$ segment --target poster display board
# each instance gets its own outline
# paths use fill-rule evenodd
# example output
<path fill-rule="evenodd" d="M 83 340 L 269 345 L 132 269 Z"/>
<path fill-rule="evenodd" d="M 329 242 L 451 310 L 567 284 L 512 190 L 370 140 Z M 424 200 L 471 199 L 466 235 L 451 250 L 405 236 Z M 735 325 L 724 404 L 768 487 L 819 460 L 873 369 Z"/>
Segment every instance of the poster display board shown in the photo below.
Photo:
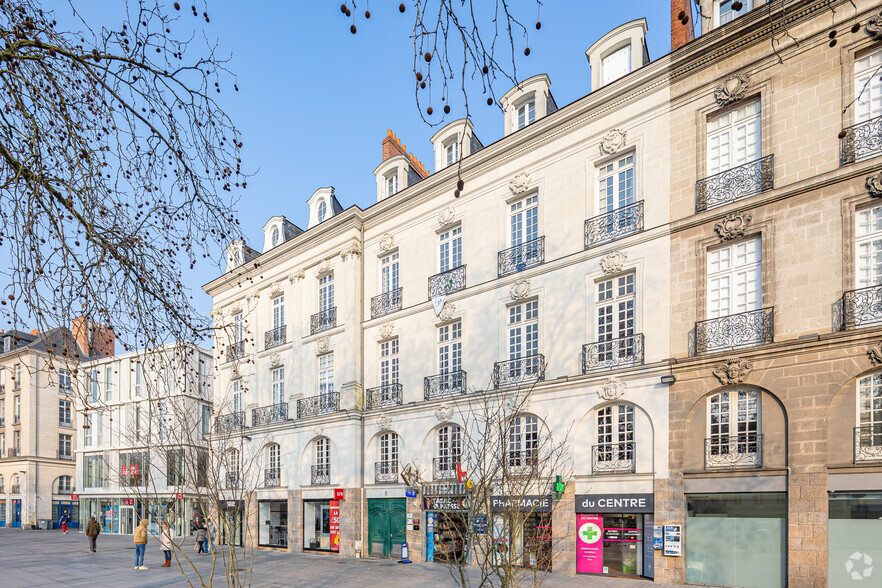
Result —
<path fill-rule="evenodd" d="M 329 528 L 330 534 L 330 551 L 339 551 L 340 539 L 339 535 L 340 527 L 339 501 L 335 500 L 330 502 L 330 524 Z"/>
<path fill-rule="evenodd" d="M 589 514 L 577 514 L 577 573 L 603 573 L 603 544 L 602 540 L 603 530 L 603 515 Z"/>
<path fill-rule="evenodd" d="M 665 556 L 682 556 L 682 525 L 664 525 L 664 533 L 663 552 Z"/>
<path fill-rule="evenodd" d="M 434 562 L 434 513 L 430 512 L 426 514 L 426 562 Z"/>

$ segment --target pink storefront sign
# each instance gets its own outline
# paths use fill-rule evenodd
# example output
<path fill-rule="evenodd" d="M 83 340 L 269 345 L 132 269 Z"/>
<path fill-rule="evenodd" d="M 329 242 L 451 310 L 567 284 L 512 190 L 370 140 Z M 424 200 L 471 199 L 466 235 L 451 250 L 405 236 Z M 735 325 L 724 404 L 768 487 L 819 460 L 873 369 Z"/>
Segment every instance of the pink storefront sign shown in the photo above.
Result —
<path fill-rule="evenodd" d="M 603 532 L 602 528 L 603 522 L 603 515 L 589 514 L 577 514 L 577 573 L 594 573 L 599 574 L 603 572 Z"/>

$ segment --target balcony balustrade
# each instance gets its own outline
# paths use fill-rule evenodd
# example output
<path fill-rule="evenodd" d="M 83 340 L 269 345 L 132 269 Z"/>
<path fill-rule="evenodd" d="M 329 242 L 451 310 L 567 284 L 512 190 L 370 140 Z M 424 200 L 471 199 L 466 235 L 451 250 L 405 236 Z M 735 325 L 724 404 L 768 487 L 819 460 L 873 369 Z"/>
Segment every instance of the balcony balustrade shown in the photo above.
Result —
<path fill-rule="evenodd" d="M 371 298 L 371 318 L 375 318 L 386 315 L 399 310 L 402 308 L 402 302 L 403 288 L 398 288 Z"/>
<path fill-rule="evenodd" d="M 498 276 L 501 277 L 519 272 L 529 268 L 537 266 L 544 263 L 545 253 L 545 236 L 538 238 L 502 251 L 498 252 Z"/>
<path fill-rule="evenodd" d="M 696 186 L 696 212 L 700 212 L 746 198 L 770 190 L 774 187 L 774 155 L 769 155 L 760 159 L 732 168 L 697 181 Z"/>
<path fill-rule="evenodd" d="M 424 378 L 424 400 L 432 400 L 438 398 L 443 398 L 465 394 L 468 392 L 467 385 L 467 375 L 465 371 L 461 370 L 457 370 L 446 373 L 429 376 Z"/>
<path fill-rule="evenodd" d="M 762 467 L 762 435 L 755 433 L 739 433 L 730 435 L 720 435 L 705 439 L 705 469 L 750 467 L 757 468 Z"/>
<path fill-rule="evenodd" d="M 7 448 L 7 457 L 18 457 L 21 455 L 20 448 Z"/>
<path fill-rule="evenodd" d="M 267 425 L 274 423 L 283 422 L 288 420 L 288 403 L 279 403 L 268 406 L 256 408 L 252 409 L 252 427 Z"/>
<path fill-rule="evenodd" d="M 840 139 L 840 165 L 843 166 L 866 160 L 876 156 L 882 154 L 882 117 L 877 117 L 844 129 L 845 136 Z"/>
<path fill-rule="evenodd" d="M 270 349 L 282 345 L 287 342 L 286 335 L 286 324 L 272 329 L 265 332 L 265 349 Z"/>
<path fill-rule="evenodd" d="M 393 383 L 371 388 L 366 390 L 365 407 L 368 410 L 380 408 L 402 405 L 403 389 L 401 383 Z"/>
<path fill-rule="evenodd" d="M 737 349 L 770 343 L 774 341 L 774 307 L 765 308 L 716 318 L 695 323 L 695 354 L 711 353 L 719 351 Z"/>
<path fill-rule="evenodd" d="M 322 465 L 315 465 L 311 466 L 311 485 L 330 485 L 330 464 L 324 464 Z"/>
<path fill-rule="evenodd" d="M 837 306 L 840 314 L 838 328 L 842 331 L 882 324 L 882 286 L 872 286 L 844 292 Z"/>
<path fill-rule="evenodd" d="M 239 341 L 229 345 L 226 350 L 226 358 L 227 362 L 239 359 L 245 356 L 245 341 Z"/>
<path fill-rule="evenodd" d="M 310 332 L 313 334 L 330 329 L 336 326 L 337 322 L 337 307 L 331 307 L 331 308 L 324 310 L 312 315 L 310 321 Z"/>
<path fill-rule="evenodd" d="M 230 432 L 243 429 L 245 426 L 245 411 L 239 411 L 224 415 L 221 415 L 216 418 L 215 424 L 216 432 L 221 433 Z"/>
<path fill-rule="evenodd" d="M 398 460 L 390 460 L 386 461 L 375 462 L 375 483 L 379 484 L 384 483 L 397 483 L 399 480 L 399 464 Z"/>
<path fill-rule="evenodd" d="M 540 354 L 533 355 L 511 360 L 496 362 L 494 365 L 493 380 L 494 388 L 498 389 L 510 386 L 514 386 L 541 381 L 544 379 L 545 369 L 545 362 L 544 355 Z"/>
<path fill-rule="evenodd" d="M 57 458 L 63 460 L 72 460 L 74 459 L 73 455 L 67 452 L 58 451 L 57 454 Z"/>
<path fill-rule="evenodd" d="M 582 346 L 582 373 L 586 374 L 594 372 L 609 370 L 625 367 L 641 365 L 644 363 L 644 334 L 636 334 L 629 336 L 587 344 Z"/>
<path fill-rule="evenodd" d="M 585 250 L 623 238 L 627 236 L 641 232 L 644 228 L 644 201 L 639 201 L 597 216 L 585 221 Z"/>
<path fill-rule="evenodd" d="M 618 473 L 631 473 L 635 472 L 635 445 L 634 441 L 625 441 L 623 442 L 617 442 L 601 444 L 592 446 L 592 472 L 595 474 Z"/>
<path fill-rule="evenodd" d="M 227 472 L 225 476 L 225 489 L 236 489 L 240 487 L 241 481 L 238 472 Z"/>
<path fill-rule="evenodd" d="M 280 468 L 265 468 L 264 471 L 264 487 L 276 487 L 280 486 Z"/>
<path fill-rule="evenodd" d="M 299 419 L 326 414 L 334 413 L 339 411 L 339 403 L 340 399 L 339 392 L 327 392 L 319 395 L 298 400 L 297 405 L 297 418 Z"/>
<path fill-rule="evenodd" d="M 517 476 L 524 476 L 533 475 L 538 471 L 539 463 L 539 453 L 537 448 L 530 448 L 523 450 L 507 450 L 505 453 L 505 465 L 508 475 Z"/>
<path fill-rule="evenodd" d="M 13 494 L 21 494 L 21 486 L 19 485 L 11 485 L 10 489 L 10 493 Z"/>
<path fill-rule="evenodd" d="M 428 285 L 429 299 L 448 294 L 462 290 L 466 287 L 466 266 L 462 265 L 458 267 L 432 276 L 428 278 Z"/>
<path fill-rule="evenodd" d="M 855 463 L 867 461 L 877 461 L 882 460 L 882 424 L 876 423 L 877 424 L 859 426 L 854 428 L 854 459 Z"/>
<path fill-rule="evenodd" d="M 458 461 L 458 456 L 443 456 L 433 458 L 433 481 L 448 481 L 457 479 L 456 465 Z"/>

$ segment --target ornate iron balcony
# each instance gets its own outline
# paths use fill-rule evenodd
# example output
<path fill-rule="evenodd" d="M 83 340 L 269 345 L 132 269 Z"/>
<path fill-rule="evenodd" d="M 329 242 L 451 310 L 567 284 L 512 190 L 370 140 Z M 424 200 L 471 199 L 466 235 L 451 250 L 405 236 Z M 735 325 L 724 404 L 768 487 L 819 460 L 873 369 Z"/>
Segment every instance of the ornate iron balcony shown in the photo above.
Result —
<path fill-rule="evenodd" d="M 774 155 L 769 155 L 760 159 L 732 168 L 697 181 L 696 186 L 696 213 L 736 201 L 770 190 L 774 187 Z"/>
<path fill-rule="evenodd" d="M 238 472 L 227 472 L 225 476 L 225 488 L 230 489 L 235 489 L 240 487 L 240 483 L 241 481 Z"/>
<path fill-rule="evenodd" d="M 269 349 L 286 343 L 286 325 L 283 325 L 265 332 L 265 349 Z"/>
<path fill-rule="evenodd" d="M 385 461 L 375 462 L 375 483 L 397 483 L 399 479 L 399 467 L 398 460 Z"/>
<path fill-rule="evenodd" d="M 244 341 L 239 341 L 229 345 L 226 350 L 226 361 L 232 361 L 244 357 L 245 353 Z"/>
<path fill-rule="evenodd" d="M 619 442 L 595 445 L 592 448 L 592 454 L 593 458 L 592 467 L 592 473 L 596 475 L 608 473 L 631 473 L 635 472 L 635 452 L 636 450 L 634 441 L 626 441 L 624 442 Z"/>
<path fill-rule="evenodd" d="M 403 288 L 398 288 L 371 298 L 371 318 L 375 318 L 381 316 L 400 310 L 402 307 L 402 300 Z"/>
<path fill-rule="evenodd" d="M 332 307 L 332 308 L 313 314 L 310 321 L 311 334 L 313 334 L 330 329 L 336 326 L 337 322 L 337 311 L 336 307 Z"/>
<path fill-rule="evenodd" d="M 754 467 L 758 468 L 762 466 L 762 435 L 755 433 L 740 433 L 731 435 L 721 435 L 705 439 L 705 469 L 748 467 Z"/>
<path fill-rule="evenodd" d="M 882 286 L 873 286 L 844 292 L 838 305 L 838 310 L 840 314 L 838 327 L 841 331 L 882 324 Z"/>
<path fill-rule="evenodd" d="M 545 236 L 538 238 L 502 251 L 498 252 L 498 276 L 500 277 L 519 272 L 531 267 L 544 263 L 545 252 L 544 247 Z"/>
<path fill-rule="evenodd" d="M 454 456 L 446 456 L 444 457 L 437 457 L 433 458 L 433 480 L 438 481 L 457 480 L 456 465 L 459 457 Z"/>
<path fill-rule="evenodd" d="M 339 411 L 339 392 L 327 392 L 319 395 L 298 400 L 297 405 L 297 419 L 333 413 Z"/>
<path fill-rule="evenodd" d="M 508 386 L 541 381 L 544 379 L 545 369 L 545 362 L 544 355 L 540 354 L 533 355 L 511 360 L 498 362 L 494 364 L 493 380 L 494 386 L 497 389 Z"/>
<path fill-rule="evenodd" d="M 311 466 L 311 485 L 330 485 L 330 464 L 325 464 L 323 465 L 315 465 Z"/>
<path fill-rule="evenodd" d="M 371 388 L 366 390 L 365 407 L 368 410 L 384 407 L 398 406 L 402 404 L 403 389 L 401 383 L 393 383 Z"/>
<path fill-rule="evenodd" d="M 594 217 L 585 221 L 585 249 L 611 242 L 642 231 L 644 227 L 644 200 L 634 203 Z"/>
<path fill-rule="evenodd" d="M 429 299 L 442 295 L 448 294 L 462 290 L 466 287 L 466 266 L 462 265 L 451 270 L 434 275 L 428 278 L 428 285 Z"/>
<path fill-rule="evenodd" d="M 274 423 L 283 422 L 288 420 L 288 403 L 279 403 L 268 406 L 252 409 L 252 427 L 267 425 Z"/>
<path fill-rule="evenodd" d="M 882 117 L 877 117 L 867 121 L 845 128 L 845 136 L 840 141 L 840 165 L 843 166 L 868 159 L 882 154 Z"/>
<path fill-rule="evenodd" d="M 508 474 L 517 476 L 528 475 L 537 471 L 539 464 L 539 453 L 537 448 L 522 450 L 505 450 L 505 464 Z"/>
<path fill-rule="evenodd" d="M 280 486 L 280 468 L 268 468 L 264 470 L 264 487 L 276 487 Z"/>
<path fill-rule="evenodd" d="M 245 426 L 245 411 L 239 411 L 224 415 L 217 416 L 215 425 L 216 431 L 220 433 L 229 432 L 243 429 Z"/>
<path fill-rule="evenodd" d="M 587 344 L 582 346 L 582 374 L 594 372 L 644 364 L 644 334 L 636 334 L 630 336 Z"/>
<path fill-rule="evenodd" d="M 770 343 L 774 341 L 774 307 L 768 307 L 760 309 L 698 322 L 695 325 L 695 355 L 726 350 L 743 348 Z"/>
<path fill-rule="evenodd" d="M 866 461 L 873 461 L 882 460 L 882 425 L 878 424 L 872 425 L 867 425 L 859 426 L 854 428 L 854 459 L 855 463 Z"/>
<path fill-rule="evenodd" d="M 464 394 L 468 393 L 467 384 L 467 375 L 465 371 L 461 370 L 457 370 L 446 373 L 429 376 L 424 378 L 424 400 L 430 400 Z"/>
<path fill-rule="evenodd" d="M 10 489 L 11 490 L 10 494 L 20 494 L 21 492 L 21 486 L 19 485 L 12 485 Z"/>

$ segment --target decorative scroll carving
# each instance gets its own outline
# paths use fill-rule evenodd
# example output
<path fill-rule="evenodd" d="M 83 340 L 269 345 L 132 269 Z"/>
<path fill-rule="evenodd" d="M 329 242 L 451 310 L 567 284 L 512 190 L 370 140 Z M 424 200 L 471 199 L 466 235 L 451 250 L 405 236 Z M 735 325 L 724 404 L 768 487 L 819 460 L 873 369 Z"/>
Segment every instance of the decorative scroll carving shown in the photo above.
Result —
<path fill-rule="evenodd" d="M 526 192 L 529 188 L 530 179 L 531 177 L 529 173 L 525 172 L 520 172 L 511 179 L 509 183 L 509 187 L 512 193 L 517 196 Z"/>
<path fill-rule="evenodd" d="M 378 426 L 380 431 L 384 431 L 389 429 L 390 421 L 388 414 L 384 413 L 379 416 L 378 422 Z"/>
<path fill-rule="evenodd" d="M 876 345 L 869 347 L 867 351 L 868 356 L 872 365 L 877 366 L 882 365 L 882 341 Z"/>
<path fill-rule="evenodd" d="M 744 235 L 746 229 L 752 218 L 751 213 L 731 213 L 714 225 L 714 229 L 722 241 L 730 240 Z"/>
<path fill-rule="evenodd" d="M 389 233 L 385 233 L 381 238 L 379 244 L 381 251 L 389 251 L 394 245 L 394 237 Z"/>
<path fill-rule="evenodd" d="M 455 305 L 452 303 L 446 303 L 438 315 L 438 318 L 445 321 L 452 320 L 455 309 Z"/>
<path fill-rule="evenodd" d="M 271 355 L 270 362 L 272 367 L 276 367 L 280 366 L 282 362 L 280 353 L 274 353 Z"/>
<path fill-rule="evenodd" d="M 342 249 L 340 254 L 344 262 L 354 257 L 356 258 L 360 256 L 361 250 L 357 242 L 352 242 L 346 246 Z"/>
<path fill-rule="evenodd" d="M 331 263 L 330 259 L 323 259 L 316 267 L 316 276 L 319 277 L 323 275 L 328 273 L 331 269 Z"/>
<path fill-rule="evenodd" d="M 882 10 L 880 13 L 868 20 L 865 26 L 866 33 L 874 40 L 882 40 Z"/>
<path fill-rule="evenodd" d="M 722 106 L 730 104 L 743 98 L 748 90 L 749 78 L 746 74 L 734 74 L 728 78 L 714 90 L 714 97 L 717 103 Z"/>
<path fill-rule="evenodd" d="M 455 219 L 455 209 L 453 205 L 449 205 L 439 211 L 438 218 L 439 226 L 444 227 L 452 223 Z"/>
<path fill-rule="evenodd" d="M 743 383 L 744 379 L 753 368 L 752 362 L 734 357 L 726 358 L 725 363 L 719 365 L 714 369 L 713 373 L 719 380 L 724 385 Z"/>
<path fill-rule="evenodd" d="M 329 351 L 330 341 L 328 336 L 324 336 L 316 340 L 317 353 L 321 354 Z"/>
<path fill-rule="evenodd" d="M 620 128 L 614 128 L 605 134 L 602 139 L 599 147 L 601 155 L 611 155 L 616 153 L 625 145 L 627 137 L 627 131 Z"/>
<path fill-rule="evenodd" d="M 289 275 L 289 280 L 292 284 L 305 278 L 305 273 L 303 269 L 301 269 Z"/>
<path fill-rule="evenodd" d="M 278 282 L 273 283 L 269 290 L 269 294 L 270 298 L 274 298 L 279 296 L 283 294 L 283 287 L 281 281 L 276 281 Z"/>
<path fill-rule="evenodd" d="M 601 267 L 605 275 L 608 275 L 622 271 L 624 269 L 627 258 L 626 252 L 618 250 L 616 250 L 607 254 L 600 262 Z"/>
<path fill-rule="evenodd" d="M 877 173 L 866 178 L 866 187 L 870 196 L 875 198 L 882 197 L 882 171 Z"/>
<path fill-rule="evenodd" d="M 510 295 L 513 300 L 518 300 L 523 299 L 529 296 L 531 288 L 531 282 L 528 280 L 521 280 L 510 286 Z"/>
<path fill-rule="evenodd" d="M 379 330 L 380 336 L 382 339 L 386 339 L 392 336 L 394 328 L 394 324 L 391 322 L 387 322 L 380 325 Z"/>
<path fill-rule="evenodd" d="M 441 406 L 435 411 L 435 415 L 439 422 L 449 421 L 452 416 L 453 411 L 450 406 L 445 404 Z"/>
<path fill-rule="evenodd" d="M 313 432 L 316 437 L 319 437 L 323 435 L 323 427 L 319 425 L 317 425 L 313 427 Z"/>
<path fill-rule="evenodd" d="M 620 398 L 624 395 L 626 388 L 625 384 L 615 377 L 608 377 L 605 382 L 598 390 L 597 394 L 601 399 L 610 400 L 614 400 Z"/>

